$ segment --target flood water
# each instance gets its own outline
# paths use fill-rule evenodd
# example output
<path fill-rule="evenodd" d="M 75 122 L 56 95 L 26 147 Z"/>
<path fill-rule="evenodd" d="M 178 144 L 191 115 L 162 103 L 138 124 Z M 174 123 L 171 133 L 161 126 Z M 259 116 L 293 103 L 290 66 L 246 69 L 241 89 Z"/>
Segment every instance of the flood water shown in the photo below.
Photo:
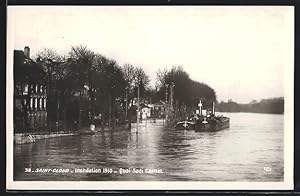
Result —
<path fill-rule="evenodd" d="M 155 123 L 148 121 L 142 124 L 137 135 L 135 125 L 132 125 L 132 130 L 99 132 L 94 135 L 72 136 L 40 140 L 32 144 L 14 145 L 14 180 L 26 180 L 85 181 L 119 180 L 142 181 L 237 181 L 282 181 L 284 168 L 283 151 L 283 115 L 244 113 L 222 113 L 230 118 L 230 128 L 216 132 L 200 132 L 180 130 L 165 130 L 161 120 Z M 74 169 L 88 169 L 86 168 L 106 170 L 113 173 L 76 173 Z M 70 169 L 65 173 L 41 172 L 35 169 Z M 155 169 L 160 173 L 145 173 L 150 169 Z M 119 173 L 129 168 L 131 173 Z M 38 172 L 25 172 L 25 168 L 30 169 Z M 144 173 L 133 173 L 138 170 Z"/>

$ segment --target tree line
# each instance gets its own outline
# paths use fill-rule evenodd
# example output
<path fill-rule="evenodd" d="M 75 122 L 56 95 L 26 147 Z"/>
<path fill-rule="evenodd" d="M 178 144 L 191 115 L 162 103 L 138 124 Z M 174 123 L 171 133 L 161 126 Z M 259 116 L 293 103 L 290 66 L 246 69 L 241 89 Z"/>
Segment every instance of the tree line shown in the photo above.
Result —
<path fill-rule="evenodd" d="M 110 126 L 114 126 L 117 122 L 123 122 L 136 114 L 136 109 L 133 102 L 137 99 L 137 93 L 139 89 L 141 102 L 154 103 L 161 100 L 165 101 L 170 105 L 172 87 L 172 107 L 178 116 L 184 116 L 188 112 L 195 108 L 200 99 L 208 101 L 216 101 L 216 95 L 214 90 L 207 85 L 190 79 L 188 73 L 183 70 L 182 66 L 174 66 L 169 70 L 166 69 L 157 71 L 156 85 L 155 88 L 151 88 L 149 77 L 141 66 L 136 66 L 131 64 L 119 65 L 116 60 L 105 56 L 89 49 L 85 46 L 80 45 L 78 46 L 72 46 L 66 55 L 60 55 L 54 50 L 46 48 L 39 52 L 33 59 L 35 63 L 41 66 L 43 73 L 40 77 L 36 78 L 32 77 L 31 80 L 38 80 L 38 82 L 45 84 L 47 93 L 47 124 L 60 122 L 65 127 L 76 122 L 79 126 L 90 123 L 95 117 L 101 115 L 101 119 Z M 21 78 L 24 73 L 21 69 L 16 75 L 15 81 Z M 23 79 L 19 81 L 27 81 Z"/>
<path fill-rule="evenodd" d="M 284 114 L 284 99 L 283 97 L 279 97 L 277 98 L 263 99 L 259 101 L 254 100 L 247 104 L 239 104 L 231 100 L 229 100 L 226 102 L 221 101 L 221 102 L 216 105 L 216 107 L 217 111 L 222 112 L 243 112 L 262 113 L 263 113 Z"/>
<path fill-rule="evenodd" d="M 128 109 L 128 103 L 132 103 L 138 86 L 141 91 L 141 97 L 145 97 L 145 93 L 149 87 L 149 79 L 142 68 L 128 64 L 120 66 L 115 60 L 90 50 L 86 46 L 72 46 L 67 55 L 63 56 L 50 49 L 45 49 L 37 54 L 34 59 L 37 63 L 41 65 L 45 73 L 45 80 L 47 85 L 48 105 L 48 120 L 51 121 L 73 122 L 77 120 L 79 125 L 89 123 L 96 116 L 100 114 L 102 119 L 107 121 L 110 125 L 114 124 L 118 121 L 125 120 Z"/>

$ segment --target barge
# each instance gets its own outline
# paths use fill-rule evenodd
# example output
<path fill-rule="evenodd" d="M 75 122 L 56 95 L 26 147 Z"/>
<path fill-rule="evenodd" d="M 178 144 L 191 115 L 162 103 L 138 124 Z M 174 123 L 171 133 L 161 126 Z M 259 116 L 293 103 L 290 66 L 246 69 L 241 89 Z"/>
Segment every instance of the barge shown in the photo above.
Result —
<path fill-rule="evenodd" d="M 196 111 L 192 116 L 186 118 L 186 120 L 180 121 L 176 123 L 175 128 L 177 130 L 185 130 L 206 131 L 217 131 L 225 129 L 230 127 L 230 120 L 228 117 L 222 116 L 215 116 L 215 110 L 214 103 L 213 101 L 213 106 L 211 111 L 202 109 L 202 104 L 201 99 L 198 105 L 200 107 Z"/>

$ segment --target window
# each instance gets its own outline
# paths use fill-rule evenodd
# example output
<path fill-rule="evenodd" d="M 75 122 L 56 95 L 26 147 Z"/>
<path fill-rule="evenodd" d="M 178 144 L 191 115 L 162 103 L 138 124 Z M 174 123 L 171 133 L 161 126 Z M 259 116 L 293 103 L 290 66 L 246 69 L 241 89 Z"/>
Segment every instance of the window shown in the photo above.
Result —
<path fill-rule="evenodd" d="M 39 98 L 36 98 L 36 103 L 37 101 L 36 108 L 37 109 L 39 109 Z"/>
<path fill-rule="evenodd" d="M 44 99 L 44 109 L 46 109 L 46 99 Z"/>
<path fill-rule="evenodd" d="M 30 98 L 30 108 L 33 109 L 33 98 Z"/>
<path fill-rule="evenodd" d="M 34 106 L 35 104 L 35 109 L 37 109 L 37 105 L 38 101 L 37 103 L 37 98 L 34 98 L 34 104 L 35 102 Z"/>
<path fill-rule="evenodd" d="M 40 109 L 43 109 L 43 105 L 42 101 L 43 103 L 43 98 L 40 98 L 40 104 L 39 102 Z"/>
<path fill-rule="evenodd" d="M 27 84 L 24 86 L 24 88 L 23 95 L 27 95 L 28 94 L 28 90 L 29 88 Z"/>
<path fill-rule="evenodd" d="M 38 85 L 36 85 L 35 87 L 35 91 L 37 94 L 38 90 Z"/>
<path fill-rule="evenodd" d="M 41 85 L 40 88 L 40 93 L 44 92 L 43 91 L 43 85 Z"/>

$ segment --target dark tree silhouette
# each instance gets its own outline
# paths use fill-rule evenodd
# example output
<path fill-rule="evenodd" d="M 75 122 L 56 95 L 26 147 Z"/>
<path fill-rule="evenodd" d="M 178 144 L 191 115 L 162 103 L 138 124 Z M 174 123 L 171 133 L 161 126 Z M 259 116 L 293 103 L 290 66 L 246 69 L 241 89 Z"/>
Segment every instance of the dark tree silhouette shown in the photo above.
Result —
<path fill-rule="evenodd" d="M 231 100 L 228 100 L 228 102 L 223 102 L 223 101 L 217 104 L 216 107 L 217 111 L 224 112 L 244 112 L 263 113 L 269 113 L 280 114 L 284 113 L 284 98 L 282 97 L 277 97 L 279 98 L 275 98 L 263 99 L 259 101 L 260 102 L 254 100 L 247 104 L 239 104 Z"/>
<path fill-rule="evenodd" d="M 165 100 L 165 96 L 170 96 L 170 89 L 173 84 L 174 86 L 174 102 L 173 102 L 175 109 L 179 114 L 178 116 L 181 117 L 185 115 L 195 109 L 200 99 L 206 103 L 206 105 L 211 105 L 211 101 L 216 101 L 216 94 L 214 90 L 206 84 L 191 80 L 187 72 L 183 70 L 182 66 L 174 66 L 169 70 L 159 70 L 157 73 L 157 78 L 156 83 L 158 90 L 158 94 L 161 100 Z"/>

